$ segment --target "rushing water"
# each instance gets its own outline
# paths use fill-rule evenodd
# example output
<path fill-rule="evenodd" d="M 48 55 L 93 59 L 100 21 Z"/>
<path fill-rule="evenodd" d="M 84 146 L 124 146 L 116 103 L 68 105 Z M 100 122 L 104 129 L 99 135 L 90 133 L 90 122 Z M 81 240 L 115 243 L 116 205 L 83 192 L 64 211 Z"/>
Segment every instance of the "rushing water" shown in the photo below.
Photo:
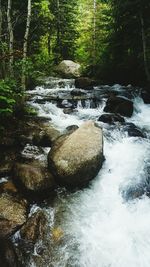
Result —
<path fill-rule="evenodd" d="M 142 130 L 145 134 L 147 138 L 133 137 L 129 137 L 127 133 L 122 126 L 118 123 L 114 126 L 108 126 L 107 124 L 99 123 L 103 126 L 104 138 L 104 153 L 106 159 L 98 175 L 90 184 L 88 188 L 72 193 L 67 192 L 63 189 L 58 192 L 55 200 L 52 206 L 46 206 L 45 209 L 49 218 L 49 223 L 50 229 L 59 229 L 61 235 L 60 240 L 54 240 L 51 233 L 49 232 L 43 244 L 45 244 L 45 252 L 41 257 L 36 254 L 31 257 L 29 266 L 46 267 L 150 267 L 150 199 L 145 193 L 138 198 L 130 197 L 135 191 L 140 189 L 149 184 L 150 174 L 150 141 L 149 137 L 150 125 L 150 105 L 145 105 L 137 93 L 135 95 L 131 94 L 134 104 L 134 114 L 130 119 L 126 119 L 126 122 L 132 122 Z M 110 88 L 106 86 L 95 88 L 96 94 L 103 95 L 103 99 L 99 103 L 96 108 L 91 109 L 89 100 L 87 99 L 83 109 L 81 101 L 78 101 L 75 111 L 71 114 L 64 114 L 63 109 L 56 106 L 56 102 L 52 102 L 36 103 L 38 98 L 42 99 L 53 94 L 57 94 L 57 96 L 62 96 L 73 89 L 73 81 L 54 81 L 53 87 L 48 84 L 46 88 L 38 88 L 28 93 L 31 95 L 30 104 L 38 109 L 39 115 L 47 118 L 51 118 L 51 122 L 58 128 L 63 130 L 70 125 L 81 125 L 83 121 L 91 119 L 96 121 L 103 112 L 106 100 L 105 94 L 108 89 L 118 91 L 122 96 L 126 92 L 127 88 L 117 85 Z"/>

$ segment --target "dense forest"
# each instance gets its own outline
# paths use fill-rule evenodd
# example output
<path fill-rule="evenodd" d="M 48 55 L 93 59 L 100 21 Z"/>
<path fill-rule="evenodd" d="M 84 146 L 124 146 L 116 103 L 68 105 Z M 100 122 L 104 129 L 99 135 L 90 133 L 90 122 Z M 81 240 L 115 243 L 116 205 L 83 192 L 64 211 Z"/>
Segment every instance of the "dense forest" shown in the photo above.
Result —
<path fill-rule="evenodd" d="M 83 72 L 90 76 L 94 76 L 103 83 L 113 83 L 145 85 L 149 83 L 150 79 L 150 23 L 149 19 L 150 9 L 150 2 L 147 0 L 128 0 L 124 1 L 118 0 L 92 0 L 88 1 L 82 0 L 73 0 L 69 1 L 65 0 L 30 0 L 26 1 L 12 0 L 5 1 L 1 0 L 0 3 L 0 57 L 1 61 L 0 70 L 0 96 L 1 106 L 0 113 L 8 113 L 12 111 L 16 96 L 21 96 L 26 87 L 32 86 L 40 75 L 50 75 L 53 71 L 54 66 L 64 59 L 69 59 L 74 60 L 82 64 Z"/>

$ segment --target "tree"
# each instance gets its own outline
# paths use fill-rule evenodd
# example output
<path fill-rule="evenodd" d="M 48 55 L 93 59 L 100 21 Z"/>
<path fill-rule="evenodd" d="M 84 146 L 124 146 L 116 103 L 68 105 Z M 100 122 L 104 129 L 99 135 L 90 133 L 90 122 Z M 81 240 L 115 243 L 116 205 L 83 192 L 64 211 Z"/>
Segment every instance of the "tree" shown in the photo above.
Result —
<path fill-rule="evenodd" d="M 150 22 L 148 18 L 150 11 L 150 2 L 147 0 L 129 0 L 125 1 L 117 0 L 111 0 L 112 8 L 112 16 L 114 21 L 113 26 L 113 32 L 110 43 L 109 47 L 110 57 L 112 59 L 110 64 L 113 66 L 112 76 L 117 80 L 117 75 L 121 77 L 117 81 L 119 82 L 129 83 L 140 83 L 145 81 L 149 79 L 148 75 L 150 65 L 149 52 L 150 45 L 149 38 L 150 26 Z"/>
<path fill-rule="evenodd" d="M 53 20 L 51 26 L 52 35 L 53 39 L 53 46 L 54 60 L 57 64 L 60 60 L 65 59 L 75 59 L 76 43 L 78 35 L 77 26 L 78 1 L 74 0 L 61 0 L 61 2 L 58 0 L 57 1 L 53 0 L 50 3 L 49 7 L 53 16 Z"/>
<path fill-rule="evenodd" d="M 14 39 L 13 28 L 11 16 L 12 8 L 12 0 L 8 0 L 7 13 L 8 28 L 9 38 L 9 55 L 10 53 L 9 58 L 9 71 L 11 76 L 13 76 L 13 68 L 14 56 L 13 51 L 14 53 Z"/>
<path fill-rule="evenodd" d="M 23 63 L 25 62 L 27 58 L 27 50 L 28 46 L 29 32 L 30 28 L 31 16 L 31 5 L 32 1 L 30 0 L 28 0 L 27 14 L 27 18 L 26 27 L 24 38 L 23 49 Z M 24 71 L 24 64 L 23 64 L 22 73 L 22 87 L 24 91 L 26 88 L 26 77 Z"/>

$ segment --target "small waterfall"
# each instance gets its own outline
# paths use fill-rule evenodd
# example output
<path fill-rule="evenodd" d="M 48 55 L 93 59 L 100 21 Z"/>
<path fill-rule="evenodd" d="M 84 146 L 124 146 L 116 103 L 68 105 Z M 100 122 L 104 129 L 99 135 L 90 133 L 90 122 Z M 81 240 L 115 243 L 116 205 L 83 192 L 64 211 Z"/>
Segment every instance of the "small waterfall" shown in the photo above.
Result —
<path fill-rule="evenodd" d="M 91 106 L 91 99 L 78 99 L 77 104 L 71 113 L 67 114 L 57 105 L 57 101 L 53 103 L 49 101 L 38 103 L 36 101 L 38 97 L 44 98 L 51 95 L 64 97 L 65 102 L 67 105 L 70 93 L 74 88 L 73 81 L 55 79 L 49 78 L 46 87 L 38 87 L 33 91 L 29 91 L 30 98 L 29 103 L 38 110 L 40 116 L 50 118 L 52 123 L 58 128 L 63 130 L 70 125 L 81 125 L 83 121 L 91 119 L 97 122 L 103 127 L 104 135 L 104 153 L 106 159 L 102 169 L 95 179 L 90 183 L 89 187 L 73 193 L 67 192 L 62 189 L 57 192 L 57 196 L 52 206 L 48 205 L 44 208 L 49 218 L 50 229 L 61 229 L 62 235 L 60 242 L 54 241 L 49 231 L 46 240 L 43 241 L 45 248 L 44 254 L 30 257 L 29 267 L 100 267 L 150 267 L 150 243 L 149 239 L 150 231 L 150 199 L 144 190 L 144 184 L 149 184 L 150 176 L 150 105 L 145 105 L 139 95 L 135 92 L 131 86 L 125 87 L 120 85 L 96 87 L 92 93 L 92 97 L 96 98 L 98 104 Z M 106 94 L 114 90 L 118 94 L 132 99 L 134 103 L 134 115 L 130 118 L 125 118 L 125 123 L 133 123 L 142 130 L 146 134 L 146 138 L 136 137 L 129 137 L 121 124 L 117 123 L 112 126 L 97 121 L 103 113 L 103 109 L 106 102 Z M 140 194 L 139 188 L 144 194 Z M 133 197 L 139 194 L 139 198 Z"/>

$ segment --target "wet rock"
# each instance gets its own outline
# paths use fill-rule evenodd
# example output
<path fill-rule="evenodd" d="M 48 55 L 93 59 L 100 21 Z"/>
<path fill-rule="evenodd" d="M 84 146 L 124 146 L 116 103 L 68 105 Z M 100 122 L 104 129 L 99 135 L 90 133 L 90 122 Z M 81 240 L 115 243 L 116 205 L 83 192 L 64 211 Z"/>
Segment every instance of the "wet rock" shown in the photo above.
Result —
<path fill-rule="evenodd" d="M 141 96 L 145 104 L 150 104 L 150 91 L 146 90 L 144 90 L 141 92 Z"/>
<path fill-rule="evenodd" d="M 5 181 L 7 182 L 0 183 L 0 194 L 5 193 L 11 194 L 14 195 L 18 193 L 18 191 L 16 187 L 12 181 Z"/>
<path fill-rule="evenodd" d="M 67 127 L 66 130 L 68 133 L 72 133 L 80 127 L 76 125 L 71 125 Z"/>
<path fill-rule="evenodd" d="M 33 123 L 39 124 L 43 123 L 47 123 L 52 120 L 49 118 L 48 118 L 41 116 L 32 116 L 28 115 L 28 117 L 26 114 L 25 118 L 27 121 L 31 121 Z"/>
<path fill-rule="evenodd" d="M 27 203 L 23 198 L 22 200 L 18 198 L 5 193 L 0 195 L 0 236 L 5 236 L 10 235 L 13 233 L 25 223 L 27 218 Z"/>
<path fill-rule="evenodd" d="M 13 173 L 14 181 L 16 181 L 16 184 L 20 185 L 20 187 L 26 191 L 28 191 L 31 193 L 42 193 L 43 191 L 53 189 L 55 185 L 53 176 L 52 175 L 47 169 L 45 166 L 44 166 L 37 160 L 38 161 L 33 161 L 29 163 L 16 163 L 13 169 Z"/>
<path fill-rule="evenodd" d="M 15 139 L 12 137 L 8 137 L 4 136 L 6 137 L 1 137 L 0 140 L 0 148 L 4 147 L 7 148 L 13 147 L 15 144 Z"/>
<path fill-rule="evenodd" d="M 125 131 L 127 131 L 129 136 L 132 137 L 138 137 L 145 138 L 146 137 L 138 127 L 137 127 L 132 123 L 126 123 L 125 126 Z"/>
<path fill-rule="evenodd" d="M 14 246 L 11 241 L 11 240 L 4 238 L 0 237 L 0 266 L 3 267 L 20 267 L 22 266 L 20 262 L 19 264 L 18 258 L 16 252 L 14 248 Z"/>
<path fill-rule="evenodd" d="M 41 211 L 38 211 L 31 216 L 23 226 L 20 231 L 20 234 L 23 239 L 34 244 L 39 240 L 42 240 L 44 238 L 46 223 L 47 223 L 47 219 L 45 214 L 44 211 L 40 210 Z"/>
<path fill-rule="evenodd" d="M 14 148 L 10 148 L 8 149 L 4 148 L 2 149 L 1 147 L 0 152 L 1 152 L 0 155 L 0 177 L 1 177 L 5 176 L 10 175 L 13 164 L 16 159 L 18 151 L 16 151 L 18 150 Z"/>
<path fill-rule="evenodd" d="M 32 137 L 31 136 L 19 135 L 16 142 L 18 146 L 19 144 L 22 148 L 23 147 L 27 144 L 32 144 Z"/>
<path fill-rule="evenodd" d="M 97 174 L 101 167 L 103 162 L 103 138 L 102 129 L 98 128 L 92 121 L 87 121 L 78 129 L 71 134 L 57 139 L 48 156 L 48 160 L 49 168 L 55 177 L 56 181 L 61 185 L 64 185 L 70 187 L 74 187 L 86 184 L 90 180 L 94 178 Z"/>
<path fill-rule="evenodd" d="M 84 89 L 87 90 L 93 89 L 94 88 L 92 87 L 97 85 L 97 81 L 91 79 L 87 77 L 79 77 L 81 78 L 77 78 L 75 81 L 75 87 L 78 88 Z"/>
<path fill-rule="evenodd" d="M 99 121 L 101 121 L 105 123 L 112 124 L 116 122 L 120 122 L 121 123 L 125 122 L 124 118 L 119 115 L 115 114 L 104 114 L 100 116 L 98 120 Z"/>
<path fill-rule="evenodd" d="M 52 231 L 52 238 L 55 243 L 60 241 L 63 237 L 64 235 L 63 230 L 59 227 L 55 228 L 53 228 Z"/>
<path fill-rule="evenodd" d="M 130 100 L 126 99 L 126 98 L 113 95 L 111 95 L 111 97 L 107 99 L 106 105 L 104 109 L 105 112 L 108 112 L 117 113 L 123 116 L 127 117 L 131 117 L 133 113 L 133 102 Z"/>
<path fill-rule="evenodd" d="M 33 136 L 33 144 L 37 146 L 47 147 L 51 147 L 52 143 L 62 134 L 59 131 L 52 126 L 46 126 L 48 127 L 44 127 L 43 130 Z"/>
<path fill-rule="evenodd" d="M 125 190 L 123 190 L 122 195 L 125 200 L 127 200 L 127 201 L 136 199 L 142 197 L 145 192 L 146 192 L 144 186 L 142 185 L 138 185 L 140 186 L 132 186 L 130 187 Z"/>
<path fill-rule="evenodd" d="M 0 177 L 5 176 L 10 174 L 13 164 L 10 160 L 10 162 L 5 161 L 1 161 L 3 162 L 0 162 Z"/>
<path fill-rule="evenodd" d="M 74 96 L 82 96 L 86 94 L 86 93 L 78 89 L 75 89 L 71 91 L 71 95 Z"/>
<path fill-rule="evenodd" d="M 66 99 L 64 100 L 57 101 L 57 106 L 60 108 L 73 108 L 73 104 L 69 101 Z"/>
<path fill-rule="evenodd" d="M 81 67 L 80 64 L 74 62 L 70 60 L 63 60 L 56 68 L 55 70 L 63 77 L 66 78 L 75 78 L 80 76 L 80 71 Z"/>
<path fill-rule="evenodd" d="M 64 114 L 69 114 L 73 113 L 74 110 L 71 108 L 66 108 L 64 109 L 63 110 Z"/>

